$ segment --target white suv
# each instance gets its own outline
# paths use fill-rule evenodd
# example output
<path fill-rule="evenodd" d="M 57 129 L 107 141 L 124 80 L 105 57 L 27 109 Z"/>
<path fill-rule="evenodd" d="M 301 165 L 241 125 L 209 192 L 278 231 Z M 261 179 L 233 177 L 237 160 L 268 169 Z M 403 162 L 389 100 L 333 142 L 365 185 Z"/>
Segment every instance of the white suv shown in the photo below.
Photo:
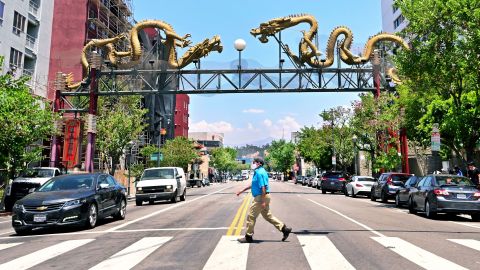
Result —
<path fill-rule="evenodd" d="M 150 168 L 145 170 L 140 178 L 136 183 L 136 205 L 141 206 L 145 200 L 152 204 L 157 200 L 169 200 L 173 203 L 176 203 L 178 197 L 183 202 L 186 198 L 186 178 L 183 169 L 178 167 L 159 167 L 155 168 Z"/>

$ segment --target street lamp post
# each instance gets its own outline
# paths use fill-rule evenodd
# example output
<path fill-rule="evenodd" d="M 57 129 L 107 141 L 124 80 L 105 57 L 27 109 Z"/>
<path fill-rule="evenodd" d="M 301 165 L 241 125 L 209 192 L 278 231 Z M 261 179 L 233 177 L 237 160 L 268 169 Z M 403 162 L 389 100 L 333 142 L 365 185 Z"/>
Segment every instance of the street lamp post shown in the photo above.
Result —
<path fill-rule="evenodd" d="M 235 39 L 234 45 L 235 49 L 239 52 L 238 72 L 239 72 L 239 84 L 238 89 L 240 89 L 242 88 L 241 79 L 241 52 L 245 49 L 246 45 L 246 44 L 245 40 L 241 39 L 237 39 L 236 41 Z"/>
<path fill-rule="evenodd" d="M 357 136 L 355 134 L 352 136 L 352 140 L 354 149 L 354 171 L 355 175 L 358 175 L 357 158 L 357 149 L 356 144 L 357 140 Z"/>

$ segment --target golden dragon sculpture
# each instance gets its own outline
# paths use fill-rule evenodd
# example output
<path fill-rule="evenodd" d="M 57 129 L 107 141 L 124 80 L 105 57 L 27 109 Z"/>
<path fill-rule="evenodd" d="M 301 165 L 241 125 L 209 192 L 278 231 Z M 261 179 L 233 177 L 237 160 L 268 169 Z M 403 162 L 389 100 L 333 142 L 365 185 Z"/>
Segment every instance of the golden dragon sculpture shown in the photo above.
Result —
<path fill-rule="evenodd" d="M 334 62 L 334 51 L 337 39 L 342 34 L 344 38 L 340 42 L 340 57 L 343 62 L 350 65 L 363 63 L 369 61 L 372 52 L 378 42 L 383 41 L 389 41 L 394 42 L 409 50 L 408 44 L 400 37 L 392 34 L 384 33 L 377 34 L 369 39 L 366 44 L 362 55 L 358 56 L 354 55 L 350 50 L 353 40 L 353 36 L 352 32 L 348 27 L 342 26 L 336 27 L 331 33 L 327 43 L 325 60 L 320 60 L 318 56 L 323 55 L 316 46 L 313 41 L 317 34 L 318 28 L 318 24 L 314 16 L 306 14 L 299 14 L 280 18 L 276 18 L 264 23 L 261 23 L 258 28 L 254 28 L 250 32 L 253 36 L 258 38 L 262 43 L 268 42 L 268 37 L 273 36 L 277 33 L 283 30 L 297 25 L 302 23 L 306 23 L 310 25 L 309 31 L 302 31 L 303 37 L 299 45 L 300 49 L 300 56 L 295 55 L 287 46 L 287 54 L 296 62 L 302 65 L 307 64 L 312 67 L 316 68 L 321 67 L 330 67 Z"/>
<path fill-rule="evenodd" d="M 157 20 L 146 20 L 140 22 L 133 26 L 129 35 L 130 47 L 129 51 L 119 52 L 115 50 L 114 44 L 123 38 L 128 37 L 124 33 L 113 38 L 103 39 L 93 39 L 85 45 L 82 51 L 81 61 L 83 68 L 84 74 L 87 74 L 90 67 L 87 57 L 87 53 L 94 47 L 105 47 L 107 52 L 107 56 L 112 66 L 124 67 L 129 67 L 138 64 L 142 54 L 142 49 L 138 34 L 143 28 L 154 28 L 162 30 L 165 34 L 165 39 L 162 43 L 167 47 L 168 53 L 168 60 L 169 68 L 180 69 L 191 63 L 195 60 L 206 56 L 213 51 L 222 52 L 223 48 L 219 35 L 216 35 L 210 39 L 207 39 L 189 48 L 180 59 L 177 59 L 176 47 L 184 48 L 190 45 L 191 41 L 189 40 L 190 34 L 183 36 L 178 36 L 171 25 L 163 21 Z M 78 88 L 82 82 L 74 82 L 72 74 L 68 74 L 66 78 L 67 88 L 72 89 Z M 118 58 L 130 57 L 130 62 L 120 65 Z"/>

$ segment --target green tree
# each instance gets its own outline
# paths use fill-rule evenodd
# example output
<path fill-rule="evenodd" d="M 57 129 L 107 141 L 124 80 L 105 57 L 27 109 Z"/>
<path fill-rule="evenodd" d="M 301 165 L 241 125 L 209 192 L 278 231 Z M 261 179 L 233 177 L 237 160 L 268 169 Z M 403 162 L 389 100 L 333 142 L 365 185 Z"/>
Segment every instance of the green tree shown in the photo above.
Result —
<path fill-rule="evenodd" d="M 305 158 L 305 161 L 313 163 L 317 168 L 321 168 L 326 169 L 331 167 L 331 155 L 332 151 L 331 144 L 328 143 L 330 133 L 325 129 L 317 129 L 313 127 L 305 127 L 301 129 L 299 137 L 300 139 L 298 144 L 297 149 L 301 156 Z"/>
<path fill-rule="evenodd" d="M 97 149 L 101 154 L 103 163 L 106 164 L 110 174 L 114 175 L 116 166 L 128 145 L 129 142 L 137 140 L 145 126 L 143 119 L 146 110 L 140 108 L 140 97 L 136 96 L 124 96 L 120 97 L 100 97 L 98 104 L 97 133 Z"/>
<path fill-rule="evenodd" d="M 295 162 L 295 145 L 282 139 L 278 140 L 273 140 L 268 150 L 268 155 L 266 159 L 269 162 L 269 166 L 275 171 L 283 172 L 286 180 L 287 173 L 292 167 Z"/>
<path fill-rule="evenodd" d="M 213 167 L 214 167 L 219 171 L 223 173 L 228 172 L 232 172 L 236 170 L 238 166 L 238 162 L 237 164 L 236 159 L 237 152 L 235 149 L 228 147 L 223 147 L 221 148 L 216 148 L 211 150 L 211 159 L 210 161 Z"/>
<path fill-rule="evenodd" d="M 11 74 L 0 75 L 0 123 L 2 123 L 2 128 L 0 128 L 0 168 L 7 168 L 10 179 L 14 177 L 18 171 L 25 167 L 31 162 L 40 160 L 42 158 L 41 153 L 42 149 L 41 145 L 42 140 L 47 139 L 56 132 L 53 123 L 57 117 L 41 99 L 30 94 L 29 88 L 26 84 L 29 78 L 24 76 L 19 79 L 15 79 Z M 3 66 L 3 57 L 0 57 L 0 67 Z"/>
<path fill-rule="evenodd" d="M 184 137 L 176 137 L 171 140 L 167 140 L 165 144 L 161 147 L 161 151 L 163 155 L 163 161 L 161 161 L 161 166 L 175 167 L 179 167 L 183 168 L 186 173 L 188 169 L 188 165 L 192 163 L 199 155 L 195 147 L 193 142 Z"/>
<path fill-rule="evenodd" d="M 425 0 L 421 1 L 397 0 L 396 3 L 409 23 L 403 34 L 409 39 L 412 49 L 408 51 L 401 51 L 395 59 L 396 64 L 403 78 L 401 96 L 407 106 L 405 110 L 410 111 L 424 109 L 423 113 L 410 120 L 408 128 L 408 137 L 416 139 L 419 143 L 427 144 L 433 123 L 439 123 L 442 144 L 467 160 L 472 160 L 474 156 L 474 150 L 480 138 L 480 99 L 479 95 L 480 83 L 480 33 L 479 29 L 480 21 L 480 1 L 464 0 Z M 415 102 L 410 99 L 410 94 L 420 98 Z M 463 148 L 467 155 L 462 155 Z"/>

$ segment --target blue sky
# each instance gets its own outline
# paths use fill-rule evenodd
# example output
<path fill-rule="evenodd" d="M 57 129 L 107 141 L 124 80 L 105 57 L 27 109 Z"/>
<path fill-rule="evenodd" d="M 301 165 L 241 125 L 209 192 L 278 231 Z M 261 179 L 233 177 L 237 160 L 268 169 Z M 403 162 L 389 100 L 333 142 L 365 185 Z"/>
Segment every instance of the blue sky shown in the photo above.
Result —
<path fill-rule="evenodd" d="M 279 17 L 283 17 L 292 14 L 307 13 L 315 16 L 319 24 L 319 49 L 325 51 L 326 40 L 334 27 L 342 25 L 349 27 L 354 33 L 354 46 L 362 47 L 369 37 L 381 31 L 381 0 L 251 0 L 236 1 L 220 0 L 188 0 L 176 1 L 154 0 L 133 0 L 134 16 L 137 21 L 145 19 L 156 19 L 165 21 L 171 24 L 179 35 L 191 34 L 192 45 L 215 35 L 220 35 L 224 49 L 221 54 L 214 52 L 202 60 L 202 67 L 230 66 L 232 62 L 238 60 L 238 53 L 233 46 L 235 40 L 242 37 L 247 43 L 246 49 L 242 52 L 242 62 L 258 62 L 263 67 L 278 67 L 278 44 L 271 42 L 263 44 L 249 34 L 250 29 L 257 27 L 261 23 Z M 206 131 L 221 132 L 225 134 L 224 143 L 229 146 L 281 138 L 290 139 L 290 133 L 304 126 L 318 126 L 321 121 L 319 114 L 322 110 L 338 106 L 348 105 L 359 96 L 354 93 L 281 93 L 277 94 L 235 94 L 213 95 L 190 95 L 190 131 Z M 301 37 L 301 30 L 309 30 L 306 23 L 282 32 L 282 40 L 292 48 L 297 48 Z M 178 55 L 182 55 L 184 51 L 180 50 Z M 187 65 L 186 69 L 193 68 Z"/>

